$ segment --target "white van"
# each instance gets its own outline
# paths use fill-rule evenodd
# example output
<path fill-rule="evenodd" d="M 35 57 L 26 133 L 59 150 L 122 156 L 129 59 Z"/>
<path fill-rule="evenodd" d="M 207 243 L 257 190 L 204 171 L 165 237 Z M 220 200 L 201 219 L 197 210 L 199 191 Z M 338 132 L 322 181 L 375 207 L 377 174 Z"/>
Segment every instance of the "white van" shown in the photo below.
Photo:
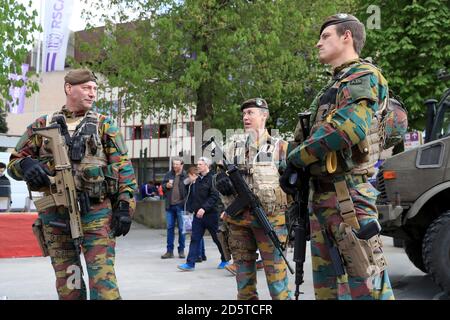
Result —
<path fill-rule="evenodd" d="M 11 202 L 10 206 L 9 211 L 35 211 L 36 209 L 34 205 L 29 196 L 29 192 L 26 183 L 23 181 L 18 181 L 12 178 L 8 174 L 5 170 L 5 174 L 10 181 L 11 185 Z M 0 162 L 8 164 L 11 153 L 7 152 L 0 152 Z M 0 203 L 0 209 L 4 210 L 5 203 Z M 37 195 L 40 193 L 32 193 Z"/>

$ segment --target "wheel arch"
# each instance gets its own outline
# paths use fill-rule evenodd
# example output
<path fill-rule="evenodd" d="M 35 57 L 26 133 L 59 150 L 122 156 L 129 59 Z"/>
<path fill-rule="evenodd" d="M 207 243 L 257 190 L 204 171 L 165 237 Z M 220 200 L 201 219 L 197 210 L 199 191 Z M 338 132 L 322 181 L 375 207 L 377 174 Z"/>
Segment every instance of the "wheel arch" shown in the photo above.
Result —
<path fill-rule="evenodd" d="M 450 181 L 446 181 L 446 182 L 439 184 L 428 190 L 419 197 L 414 203 L 403 218 L 402 225 L 406 224 L 409 219 L 415 218 L 424 207 L 435 202 L 441 207 L 443 208 L 439 208 L 440 214 L 450 209 L 450 202 L 446 201 L 438 201 L 440 197 L 448 195 L 450 198 Z M 430 222 L 434 220 L 435 216 Z"/>

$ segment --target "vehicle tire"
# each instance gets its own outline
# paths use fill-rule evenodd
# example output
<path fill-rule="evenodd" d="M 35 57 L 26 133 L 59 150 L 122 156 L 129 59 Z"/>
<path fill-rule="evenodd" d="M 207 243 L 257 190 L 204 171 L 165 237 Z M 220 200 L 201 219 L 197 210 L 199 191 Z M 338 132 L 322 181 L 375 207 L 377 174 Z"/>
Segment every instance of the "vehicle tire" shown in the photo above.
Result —
<path fill-rule="evenodd" d="M 444 290 L 448 294 L 450 294 L 450 211 L 447 211 L 432 222 L 428 228 L 423 241 L 423 259 L 426 267 L 434 282 Z"/>
<path fill-rule="evenodd" d="M 425 273 L 428 273 L 424 263 L 423 261 L 422 252 L 422 242 L 413 240 L 404 240 L 404 249 L 409 259 L 414 265 L 416 267 Z"/>
<path fill-rule="evenodd" d="M 400 238 L 395 238 L 394 236 L 393 241 L 393 246 L 397 248 L 403 248 L 404 246 L 404 240 Z"/>

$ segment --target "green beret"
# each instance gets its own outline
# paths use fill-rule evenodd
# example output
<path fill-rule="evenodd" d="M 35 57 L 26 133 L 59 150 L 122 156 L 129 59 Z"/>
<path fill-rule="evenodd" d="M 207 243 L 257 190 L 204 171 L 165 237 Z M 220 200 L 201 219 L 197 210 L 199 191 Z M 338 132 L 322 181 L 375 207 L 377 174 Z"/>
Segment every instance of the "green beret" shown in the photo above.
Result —
<path fill-rule="evenodd" d="M 267 102 L 264 99 L 260 98 L 252 98 L 254 99 L 245 100 L 247 101 L 243 102 L 240 109 L 242 111 L 247 108 L 254 107 L 269 110 Z"/>
<path fill-rule="evenodd" d="M 70 71 L 66 74 L 66 75 L 64 79 L 66 84 L 67 83 L 68 83 L 72 85 L 76 85 L 88 82 L 90 81 L 97 82 L 97 79 L 93 73 L 93 72 L 88 69 L 75 69 Z"/>
<path fill-rule="evenodd" d="M 320 31 L 319 36 L 319 38 L 325 28 L 329 26 L 351 21 L 360 22 L 355 16 L 349 14 L 343 13 L 339 13 L 328 17 L 322 25 Z"/>

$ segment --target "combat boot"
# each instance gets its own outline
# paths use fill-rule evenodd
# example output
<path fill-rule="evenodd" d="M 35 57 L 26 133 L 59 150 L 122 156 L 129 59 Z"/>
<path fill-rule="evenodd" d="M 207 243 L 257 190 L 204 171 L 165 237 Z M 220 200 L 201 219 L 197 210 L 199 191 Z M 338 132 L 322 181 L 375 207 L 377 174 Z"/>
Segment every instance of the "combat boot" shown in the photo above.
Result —
<path fill-rule="evenodd" d="M 225 269 L 230 272 L 233 276 L 236 276 L 237 272 L 237 265 L 233 263 L 234 264 L 230 264 L 226 266 L 225 265 Z"/>

